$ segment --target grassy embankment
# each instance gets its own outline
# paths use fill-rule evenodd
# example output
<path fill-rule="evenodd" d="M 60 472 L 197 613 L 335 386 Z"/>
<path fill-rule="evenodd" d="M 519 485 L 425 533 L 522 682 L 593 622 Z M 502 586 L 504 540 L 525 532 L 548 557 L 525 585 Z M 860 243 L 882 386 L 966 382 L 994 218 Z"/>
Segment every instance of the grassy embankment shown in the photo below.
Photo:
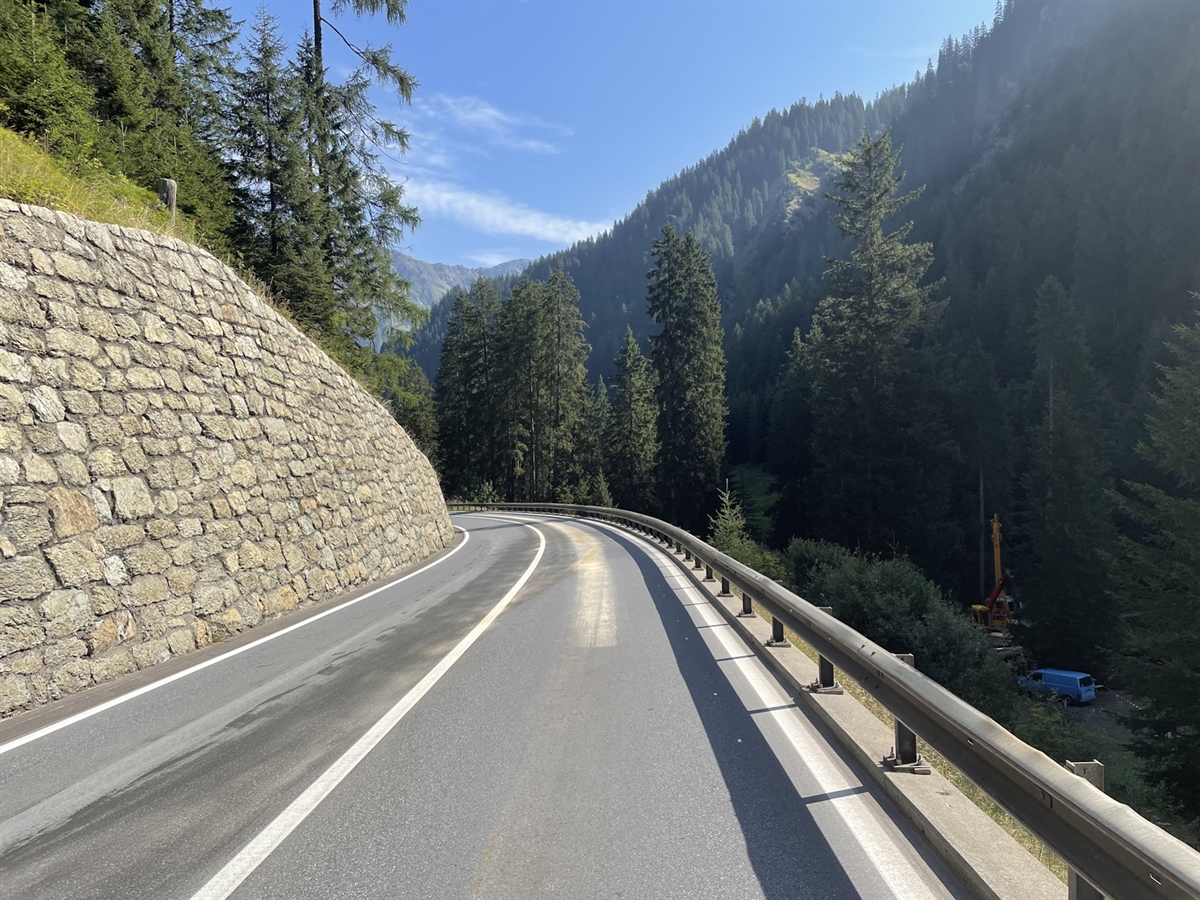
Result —
<path fill-rule="evenodd" d="M 285 304 L 277 302 L 268 287 L 239 265 L 238 261 L 207 246 L 195 225 L 184 213 L 178 211 L 173 223 L 169 212 L 154 193 L 99 167 L 74 170 L 44 152 L 36 143 L 0 126 L 0 197 L 16 202 L 65 212 L 93 221 L 123 226 L 174 237 L 207 250 L 227 265 L 261 297 L 286 318 L 294 322 Z"/>
<path fill-rule="evenodd" d="M 62 211 L 95 221 L 130 227 L 176 237 L 196 244 L 196 228 L 184 215 L 178 214 L 173 225 L 170 215 L 155 194 L 101 168 L 72 172 L 33 143 L 6 129 L 0 127 L 0 196 L 18 202 Z"/>

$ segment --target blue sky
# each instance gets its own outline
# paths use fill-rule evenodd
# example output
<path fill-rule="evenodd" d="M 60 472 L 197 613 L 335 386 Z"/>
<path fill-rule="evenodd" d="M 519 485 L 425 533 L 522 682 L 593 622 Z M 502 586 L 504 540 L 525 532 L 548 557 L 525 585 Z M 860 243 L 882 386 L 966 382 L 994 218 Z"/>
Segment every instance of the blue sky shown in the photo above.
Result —
<path fill-rule="evenodd" d="M 723 146 L 755 117 L 805 98 L 855 92 L 869 99 L 886 86 L 910 79 L 936 52 L 942 40 L 992 19 L 994 0 L 732 2 L 540 0 L 411 0 L 405 25 L 390 27 L 382 17 L 359 20 L 348 14 L 334 22 L 353 43 L 392 44 L 394 59 L 420 82 L 411 107 L 403 107 L 384 88 L 374 91 L 381 112 L 412 132 L 410 153 L 388 166 L 420 210 L 424 224 L 400 248 L 423 260 L 476 266 L 548 253 L 612 225 L 665 179 Z M 265 4 L 290 42 L 312 21 L 309 0 L 276 0 Z M 326 31 L 326 63 L 334 77 L 343 76 L 354 59 L 335 35 Z M 250 22 L 260 3 L 234 0 L 234 17 Z"/>

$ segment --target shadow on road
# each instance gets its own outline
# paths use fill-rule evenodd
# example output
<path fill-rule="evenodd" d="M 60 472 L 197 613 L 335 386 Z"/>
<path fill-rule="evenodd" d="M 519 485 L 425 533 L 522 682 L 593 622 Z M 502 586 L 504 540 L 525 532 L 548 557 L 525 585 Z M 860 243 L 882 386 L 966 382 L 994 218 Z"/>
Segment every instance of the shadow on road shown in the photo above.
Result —
<path fill-rule="evenodd" d="M 810 812 L 809 801 L 802 798 L 703 640 L 698 639 L 696 627 L 658 568 L 635 540 L 580 520 L 579 525 L 592 527 L 629 551 L 644 578 L 723 777 L 745 840 L 746 852 L 767 900 L 838 900 L 860 897 Z M 708 853 L 721 853 L 720 847 L 709 847 Z"/>

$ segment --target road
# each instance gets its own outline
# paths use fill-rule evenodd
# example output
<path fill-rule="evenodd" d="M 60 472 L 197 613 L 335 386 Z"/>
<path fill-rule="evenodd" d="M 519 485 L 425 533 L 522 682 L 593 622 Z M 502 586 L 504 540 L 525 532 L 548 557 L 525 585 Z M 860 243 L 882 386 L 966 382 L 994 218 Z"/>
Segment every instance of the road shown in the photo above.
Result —
<path fill-rule="evenodd" d="M 210 900 L 262 898 L 649 898 L 965 898 L 969 896 L 919 836 L 802 711 L 661 549 L 593 521 L 461 513 L 456 546 L 399 582 L 276 621 L 213 647 L 0 724 L 0 897 L 66 900 Z"/>

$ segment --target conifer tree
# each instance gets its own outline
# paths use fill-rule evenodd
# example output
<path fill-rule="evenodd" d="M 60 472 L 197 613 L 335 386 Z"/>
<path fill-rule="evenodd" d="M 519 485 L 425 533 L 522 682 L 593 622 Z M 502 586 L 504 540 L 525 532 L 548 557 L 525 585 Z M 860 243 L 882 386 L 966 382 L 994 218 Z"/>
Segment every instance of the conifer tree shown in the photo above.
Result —
<path fill-rule="evenodd" d="M 221 249 L 234 221 L 229 179 L 222 160 L 223 145 L 205 144 L 202 123 L 209 121 L 200 111 L 205 97 L 220 90 L 211 70 L 200 64 L 181 73 L 176 64 L 179 47 L 213 45 L 226 51 L 233 36 L 229 16 L 187 17 L 176 22 L 174 33 L 167 5 L 151 0 L 106 0 L 88 14 L 78 15 L 78 5 L 61 3 L 54 6 L 64 26 L 72 25 L 66 57 L 91 86 L 104 139 L 97 146 L 97 157 L 110 169 L 153 191 L 165 176 L 178 182 L 178 208 L 196 222 L 209 245 Z"/>
<path fill-rule="evenodd" d="M 1029 544 L 1028 562 L 1014 568 L 1028 632 L 1028 645 L 1041 664 L 1102 673 L 1122 637 L 1111 596 L 1106 556 L 1115 546 L 1111 503 L 1105 490 L 1111 485 L 1103 424 L 1107 420 L 1103 386 L 1093 366 L 1078 312 L 1060 282 L 1049 277 L 1038 290 L 1034 335 L 1037 364 L 1032 392 L 1042 409 L 1041 421 L 1034 430 L 1029 465 L 1022 483 L 1021 524 Z"/>
<path fill-rule="evenodd" d="M 78 70 L 69 65 L 60 37 L 62 23 L 56 23 L 46 9 L 37 4 L 6 0 L 0 4 L 0 58 L 5 62 L 0 68 L 0 124 L 20 134 L 36 138 L 47 151 L 74 164 L 81 163 L 99 152 L 100 131 L 95 116 L 93 92 Z"/>
<path fill-rule="evenodd" d="M 579 312 L 579 294 L 561 266 L 553 271 L 543 291 L 545 342 L 541 349 L 548 417 L 545 429 L 546 463 L 545 482 L 553 496 L 577 495 L 588 492 L 577 484 L 581 473 L 570 474 L 574 456 L 584 450 L 579 441 L 589 441 L 591 392 L 586 381 L 586 358 L 590 349 L 583 337 L 584 323 Z"/>
<path fill-rule="evenodd" d="M 505 492 L 515 501 L 547 499 L 550 488 L 547 478 L 548 436 L 547 432 L 551 407 L 547 391 L 544 349 L 547 339 L 545 284 L 523 277 L 513 288 L 497 317 L 497 350 L 501 365 L 500 417 L 501 423 L 501 458 L 505 476 Z"/>
<path fill-rule="evenodd" d="M 398 423 L 431 462 L 438 458 L 438 423 L 432 388 L 421 368 L 410 360 L 389 352 L 381 352 L 373 357 L 365 381 L 372 391 L 390 411 Z"/>
<path fill-rule="evenodd" d="M 1120 563 L 1114 568 L 1121 615 L 1130 627 L 1128 647 L 1120 666 L 1139 702 L 1129 724 L 1137 736 L 1133 749 L 1144 760 L 1152 780 L 1160 784 L 1186 820 L 1200 819 L 1200 776 L 1196 764 L 1200 754 L 1200 645 L 1195 636 L 1200 633 L 1200 462 L 1200 326 L 1178 326 L 1171 347 L 1174 365 L 1161 367 L 1161 392 L 1148 419 L 1149 443 L 1139 444 L 1138 451 L 1165 479 L 1167 489 L 1143 483 L 1127 483 L 1128 495 L 1116 495 L 1119 510 L 1132 525 L 1121 539 Z"/>
<path fill-rule="evenodd" d="M 646 513 L 654 510 L 654 471 L 657 447 L 655 392 L 652 370 L 635 338 L 631 327 L 627 327 L 625 339 L 615 361 L 616 373 L 613 382 L 611 406 L 605 430 L 609 484 L 615 504 L 622 508 Z"/>
<path fill-rule="evenodd" d="M 662 228 L 662 238 L 654 241 L 652 251 L 657 265 L 649 273 L 648 303 L 650 316 L 662 329 L 651 337 L 651 358 L 657 375 L 658 437 L 657 481 L 659 501 L 666 518 L 684 528 L 700 534 L 716 502 L 721 464 L 725 449 L 724 431 L 726 412 L 724 393 L 725 364 L 716 283 L 708 256 L 691 232 L 679 237 L 670 223 Z"/>
<path fill-rule="evenodd" d="M 949 479 L 959 453 L 945 421 L 945 390 L 951 381 L 934 329 L 940 306 L 930 303 L 935 284 L 920 284 L 933 259 L 930 243 L 906 243 L 912 222 L 886 233 L 883 223 L 921 192 L 899 195 L 899 154 L 885 131 L 877 140 L 864 130 L 834 184 L 840 193 L 827 196 L 841 211 L 834 217 L 842 233 L 855 242 L 849 260 L 831 260 L 826 276 L 831 292 L 818 306 L 798 357 L 808 382 L 812 427 L 814 531 L 827 539 L 875 552 L 903 550 L 935 570 L 957 537 L 955 525 L 948 523 Z"/>
<path fill-rule="evenodd" d="M 375 114 L 367 95 L 369 83 L 361 72 L 353 74 L 344 85 L 332 85 L 326 81 L 312 40 L 306 36 L 299 44 L 296 63 L 296 77 L 301 89 L 300 103 L 302 140 L 322 205 L 319 223 L 321 250 L 335 290 L 337 304 L 317 334 L 324 348 L 353 372 L 362 372 L 370 360 L 371 348 L 380 317 L 392 327 L 416 324 L 424 319 L 424 311 L 409 299 L 408 286 L 393 270 L 389 251 L 405 231 L 420 223 L 415 208 L 404 205 L 402 188 L 390 180 L 379 164 L 377 147 L 384 138 L 361 125 Z M 394 335 L 405 341 L 407 333 L 401 329 Z"/>
<path fill-rule="evenodd" d="M 485 483 L 495 487 L 498 432 L 497 417 L 502 399 L 496 350 L 497 340 L 495 321 L 498 301 L 492 282 L 482 279 L 473 284 L 469 294 L 460 290 L 456 295 L 443 346 L 434 395 L 437 408 L 441 471 L 445 491 L 451 496 L 473 496 Z"/>
<path fill-rule="evenodd" d="M 332 277 L 321 246 L 325 217 L 301 140 L 300 91 L 295 69 L 284 64 L 285 47 L 278 35 L 278 21 L 260 9 L 247 47 L 245 69 L 234 74 L 229 113 L 232 176 L 237 203 L 235 242 L 246 262 L 272 290 L 274 296 L 309 334 L 320 334 L 331 325 L 337 306 Z"/>
<path fill-rule="evenodd" d="M 586 389 L 584 395 L 584 408 L 573 424 L 571 439 L 571 453 L 564 465 L 554 494 L 560 501 L 612 507 L 613 503 L 606 474 L 606 465 L 603 446 L 604 426 L 611 412 L 607 389 L 604 380 L 600 378 L 594 393 Z"/>

